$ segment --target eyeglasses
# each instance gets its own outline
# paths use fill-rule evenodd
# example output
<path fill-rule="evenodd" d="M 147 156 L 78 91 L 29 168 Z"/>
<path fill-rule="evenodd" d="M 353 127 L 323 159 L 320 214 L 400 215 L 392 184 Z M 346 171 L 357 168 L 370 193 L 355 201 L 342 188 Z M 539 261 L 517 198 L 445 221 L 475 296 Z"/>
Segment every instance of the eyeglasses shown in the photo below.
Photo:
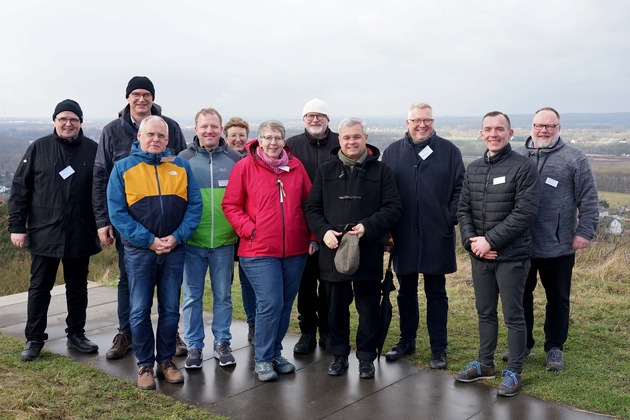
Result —
<path fill-rule="evenodd" d="M 152 98 L 152 94 L 150 93 L 144 93 L 132 92 L 131 95 L 133 99 L 137 100 L 141 98 L 148 100 Z"/>
<path fill-rule="evenodd" d="M 434 122 L 434 119 L 410 119 L 407 121 L 409 121 L 414 125 L 419 125 L 422 123 L 423 123 L 428 126 Z"/>
<path fill-rule="evenodd" d="M 72 125 L 76 125 L 80 123 L 80 120 L 76 118 L 57 118 L 57 120 L 60 124 L 64 125 L 68 123 L 69 123 Z"/>
<path fill-rule="evenodd" d="M 270 143 L 273 141 L 275 141 L 277 143 L 284 141 L 284 138 L 279 136 L 262 136 L 261 138 L 265 141 L 269 143 Z"/>
<path fill-rule="evenodd" d="M 561 124 L 533 124 L 534 129 L 539 130 L 543 130 L 541 129 L 545 128 L 549 131 L 551 131 L 553 130 Z"/>
<path fill-rule="evenodd" d="M 241 134 L 231 133 L 228 137 L 232 139 L 240 138 L 242 139 L 247 138 L 247 135 L 245 134 Z"/>
<path fill-rule="evenodd" d="M 309 122 L 317 118 L 319 120 L 323 120 L 327 116 L 323 114 L 307 114 L 303 117 Z"/>

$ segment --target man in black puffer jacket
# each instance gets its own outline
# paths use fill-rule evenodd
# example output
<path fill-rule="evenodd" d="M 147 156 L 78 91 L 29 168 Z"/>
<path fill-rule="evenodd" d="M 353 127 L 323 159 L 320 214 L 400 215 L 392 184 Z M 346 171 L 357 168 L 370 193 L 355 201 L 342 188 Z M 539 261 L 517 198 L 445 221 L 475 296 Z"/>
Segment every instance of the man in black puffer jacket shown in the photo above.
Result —
<path fill-rule="evenodd" d="M 512 151 L 509 141 L 513 134 L 508 116 L 495 110 L 484 116 L 480 134 L 487 148 L 483 157 L 471 163 L 466 172 L 457 213 L 463 245 L 470 253 L 476 307 L 479 319 L 480 348 L 478 358 L 455 376 L 458 381 L 468 382 L 495 377 L 494 354 L 496 350 L 498 331 L 497 302 L 500 295 L 504 318 L 508 331 L 508 349 L 511 356 L 504 374 L 504 380 L 497 390 L 499 396 L 515 396 L 521 386 L 521 374 L 526 345 L 526 332 L 523 305 L 524 287 L 530 265 L 531 242 L 530 228 L 535 220 L 538 207 L 536 166 L 532 161 Z"/>

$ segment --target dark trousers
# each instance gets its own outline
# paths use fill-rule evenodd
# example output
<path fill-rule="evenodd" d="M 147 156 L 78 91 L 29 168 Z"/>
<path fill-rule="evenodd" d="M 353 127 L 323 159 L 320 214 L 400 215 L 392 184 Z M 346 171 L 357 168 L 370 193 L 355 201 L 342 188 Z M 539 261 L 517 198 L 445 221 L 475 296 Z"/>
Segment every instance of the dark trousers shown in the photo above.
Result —
<path fill-rule="evenodd" d="M 533 335 L 534 313 L 534 298 L 533 293 L 537 284 L 537 274 L 539 274 L 547 299 L 544 326 L 545 339 L 544 348 L 546 352 L 555 347 L 562 350 L 568 335 L 570 308 L 570 292 L 573 268 L 575 260 L 575 254 L 553 258 L 531 258 L 531 266 L 526 283 L 523 303 L 527 328 L 527 348 L 533 348 L 535 344 Z"/>
<path fill-rule="evenodd" d="M 330 282 L 326 284 L 329 306 L 329 323 L 332 346 L 331 353 L 336 356 L 348 356 L 350 352 L 350 305 L 354 299 L 359 318 L 356 340 L 356 355 L 359 360 L 373 361 L 377 357 L 378 335 L 378 329 L 380 313 L 380 281 L 343 281 L 341 282 Z"/>
<path fill-rule="evenodd" d="M 424 282 L 424 289 L 427 302 L 426 315 L 430 344 L 432 352 L 443 351 L 447 348 L 447 334 L 448 300 L 445 286 L 446 282 L 445 275 L 423 274 Z M 402 275 L 397 275 L 400 285 L 397 299 L 400 316 L 401 341 L 415 346 L 417 331 L 419 323 L 418 280 L 418 273 Z"/>
<path fill-rule="evenodd" d="M 480 348 L 479 346 L 478 361 L 486 365 L 493 365 L 498 336 L 498 322 L 497 309 L 499 295 L 501 299 L 504 320 L 508 331 L 508 350 L 510 354 L 507 369 L 518 374 L 522 373 L 522 368 L 526 342 L 526 330 L 523 307 L 523 296 L 526 279 L 530 266 L 529 260 L 499 262 L 487 260 L 481 261 L 471 256 L 471 264 L 476 307 L 478 315 Z"/>
<path fill-rule="evenodd" d="M 320 273 L 318 259 L 319 255 L 316 253 L 313 255 L 309 255 L 301 279 L 297 300 L 298 317 L 300 330 L 302 334 L 316 334 L 319 326 L 320 334 L 327 334 L 329 329 L 328 322 L 328 308 L 327 295 L 325 290 L 326 286 L 326 282 L 318 281 Z"/>
<path fill-rule="evenodd" d="M 60 261 L 63 266 L 63 271 L 66 290 L 67 315 L 66 322 L 67 327 L 65 331 L 68 336 L 76 334 L 85 334 L 86 310 L 88 302 L 87 285 L 87 279 L 89 263 L 89 257 L 75 258 L 57 258 L 35 255 L 31 255 L 30 285 L 28 290 L 27 319 L 25 334 L 27 341 L 38 341 L 43 342 L 49 338 L 45 332 L 47 325 L 47 314 L 51 299 L 51 291 L 55 282 Z"/>
<path fill-rule="evenodd" d="M 118 305 L 117 309 L 119 324 L 119 331 L 131 334 L 131 328 L 129 319 L 130 309 L 130 293 L 129 282 L 127 272 L 125 265 L 124 249 L 124 245 L 117 231 L 115 231 L 115 244 L 118 256 L 119 278 L 117 289 L 117 297 Z"/>

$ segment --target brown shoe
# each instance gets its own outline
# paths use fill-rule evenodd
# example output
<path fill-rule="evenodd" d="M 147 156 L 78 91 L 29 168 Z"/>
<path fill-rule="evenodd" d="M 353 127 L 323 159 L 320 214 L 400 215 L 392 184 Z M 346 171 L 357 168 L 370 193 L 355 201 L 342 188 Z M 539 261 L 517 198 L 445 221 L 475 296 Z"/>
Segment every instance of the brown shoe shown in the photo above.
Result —
<path fill-rule="evenodd" d="M 168 383 L 184 383 L 184 377 L 182 373 L 178 369 L 176 365 L 172 361 L 168 361 L 164 363 L 158 363 L 157 368 L 157 376 L 164 379 Z"/>
<path fill-rule="evenodd" d="M 177 331 L 176 338 L 176 351 L 174 355 L 176 357 L 183 357 L 187 355 L 188 354 L 188 350 L 186 345 L 182 339 L 181 338 L 178 332 Z"/>
<path fill-rule="evenodd" d="M 129 332 L 124 331 L 120 332 L 114 337 L 112 347 L 107 351 L 106 356 L 107 359 L 113 360 L 122 358 L 128 351 L 132 349 L 132 340 L 131 336 Z"/>
<path fill-rule="evenodd" d="M 148 366 L 140 366 L 138 373 L 138 378 L 137 382 L 138 388 L 145 390 L 151 390 L 156 388 L 156 385 L 154 377 L 154 372 L 152 367 Z"/>

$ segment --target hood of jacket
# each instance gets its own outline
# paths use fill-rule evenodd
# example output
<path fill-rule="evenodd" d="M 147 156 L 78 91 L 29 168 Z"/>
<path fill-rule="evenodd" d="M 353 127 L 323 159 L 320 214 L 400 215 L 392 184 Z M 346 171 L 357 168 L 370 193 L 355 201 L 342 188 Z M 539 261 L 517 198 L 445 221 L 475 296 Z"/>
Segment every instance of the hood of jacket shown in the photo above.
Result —
<path fill-rule="evenodd" d="M 143 151 L 140 147 L 140 141 L 135 141 L 132 145 L 131 154 L 146 163 L 154 165 L 161 163 L 162 159 L 166 157 L 173 157 L 168 147 L 163 151 L 157 154 Z"/>

